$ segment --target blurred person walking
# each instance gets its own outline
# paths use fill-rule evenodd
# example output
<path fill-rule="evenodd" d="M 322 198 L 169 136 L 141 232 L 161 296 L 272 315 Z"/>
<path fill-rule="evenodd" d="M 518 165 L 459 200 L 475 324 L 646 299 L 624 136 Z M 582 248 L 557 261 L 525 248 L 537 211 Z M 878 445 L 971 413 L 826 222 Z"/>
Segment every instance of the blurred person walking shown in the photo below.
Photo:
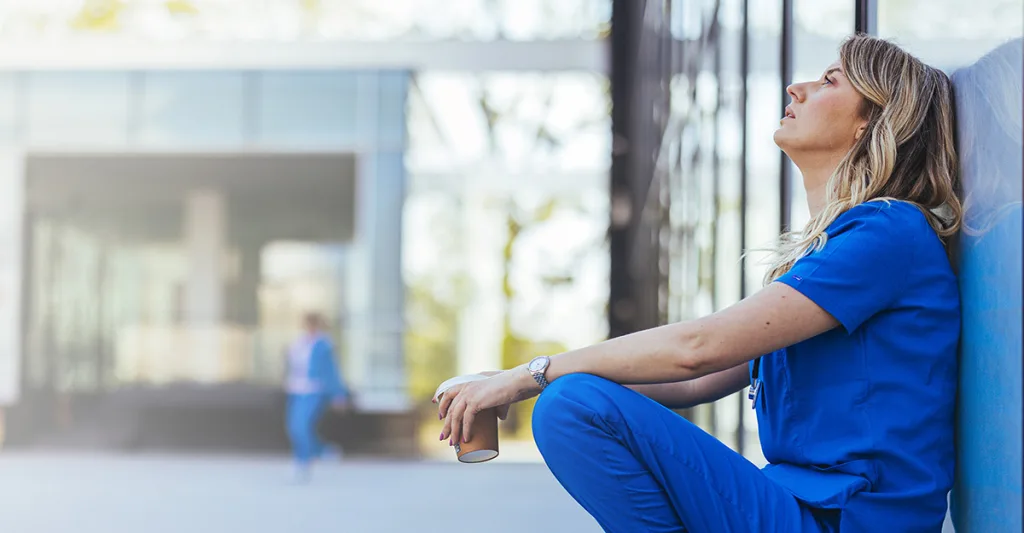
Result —
<path fill-rule="evenodd" d="M 304 482 L 309 480 L 311 463 L 315 459 L 340 456 L 340 448 L 323 444 L 317 433 L 317 425 L 328 405 L 338 409 L 345 409 L 349 406 L 350 394 L 342 378 L 334 356 L 335 349 L 325 331 L 325 321 L 319 313 L 307 313 L 303 318 L 303 334 L 290 345 L 287 355 L 288 370 L 285 386 L 288 397 L 286 415 L 286 429 L 292 445 L 295 468 L 296 481 Z"/>

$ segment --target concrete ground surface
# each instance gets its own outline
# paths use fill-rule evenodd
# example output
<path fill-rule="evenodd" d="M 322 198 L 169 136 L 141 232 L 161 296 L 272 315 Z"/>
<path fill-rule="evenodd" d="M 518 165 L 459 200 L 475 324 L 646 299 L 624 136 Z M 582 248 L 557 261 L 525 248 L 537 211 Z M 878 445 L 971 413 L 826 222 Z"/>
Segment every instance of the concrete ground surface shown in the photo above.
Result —
<path fill-rule="evenodd" d="M 294 484 L 289 460 L 282 457 L 186 456 L 178 455 L 110 455 L 0 452 L 0 533 L 382 533 L 386 532 L 439 533 L 600 533 L 598 525 L 562 490 L 543 464 L 526 451 L 488 463 L 466 466 L 450 460 L 415 462 L 378 461 L 353 459 L 319 465 L 308 484 Z M 954 532 L 948 518 L 942 533 Z"/>
<path fill-rule="evenodd" d="M 447 462 L 384 462 L 356 459 L 320 465 L 307 485 L 293 485 L 290 464 L 286 458 L 260 457 L 145 455 L 140 456 L 33 454 L 0 452 L 0 532 L 9 533 L 352 533 L 400 532 L 427 533 L 600 532 L 600 528 L 561 488 L 542 464 L 498 461 L 473 466 Z"/>

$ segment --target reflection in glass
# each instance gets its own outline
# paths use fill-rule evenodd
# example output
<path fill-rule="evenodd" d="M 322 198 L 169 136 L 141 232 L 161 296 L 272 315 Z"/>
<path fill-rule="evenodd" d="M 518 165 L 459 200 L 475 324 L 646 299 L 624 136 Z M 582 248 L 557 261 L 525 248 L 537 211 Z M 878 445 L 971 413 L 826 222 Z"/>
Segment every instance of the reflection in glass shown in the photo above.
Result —
<path fill-rule="evenodd" d="M 604 241 L 608 225 L 608 177 L 610 162 L 610 116 L 607 78 L 601 74 L 584 72 L 528 73 L 492 72 L 482 73 L 420 72 L 413 81 L 409 102 L 409 145 L 405 158 L 410 180 L 404 215 L 403 264 L 408 297 L 406 351 L 411 396 L 420 400 L 430 397 L 437 383 L 455 374 L 507 367 L 539 353 L 547 353 L 601 341 L 607 334 L 608 251 Z M 503 429 L 528 438 L 529 404 L 517 409 Z"/>
<path fill-rule="evenodd" d="M 779 172 L 781 152 L 773 139 L 774 132 L 778 127 L 782 111 L 780 107 L 780 91 L 782 86 L 779 42 L 781 31 L 781 0 L 750 0 L 750 11 L 752 18 L 749 52 L 748 92 L 746 113 L 748 141 L 747 168 L 748 175 L 747 190 L 746 251 L 745 264 L 747 296 L 760 289 L 766 268 L 762 262 L 768 254 L 760 250 L 774 245 L 780 233 L 780 177 Z M 759 13 L 775 13 L 774 18 L 758 20 L 752 17 Z M 774 25 L 769 25 L 767 20 L 774 20 Z"/>
<path fill-rule="evenodd" d="M 681 54 L 675 59 L 670 84 L 671 111 L 658 155 L 658 170 L 667 199 L 667 219 L 663 234 L 663 252 L 668 256 L 667 316 L 669 322 L 697 319 L 740 300 L 743 286 L 742 189 L 743 164 L 748 169 L 747 228 L 764 227 L 763 208 L 777 207 L 778 186 L 777 175 L 779 156 L 776 146 L 766 151 L 764 143 L 748 148 L 748 160 L 744 162 L 742 138 L 745 114 L 756 108 L 759 96 L 769 95 L 770 109 L 778 108 L 778 81 L 768 90 L 755 84 L 776 74 L 762 59 L 772 60 L 762 47 L 773 42 L 768 37 L 751 43 L 749 67 L 757 70 L 747 81 L 752 82 L 745 110 L 743 97 L 742 40 L 744 2 L 737 0 L 707 0 L 700 2 L 673 2 L 669 30 Z M 739 408 L 738 394 L 709 405 L 698 406 L 688 414 L 693 421 L 735 449 L 743 442 L 751 443 L 750 425 L 740 428 L 740 417 L 748 418 Z M 750 172 L 750 160 L 762 157 L 770 173 Z M 764 18 L 750 21 L 753 31 L 764 31 Z M 742 452 L 757 456 L 756 446 L 744 446 Z M 768 224 L 769 228 L 778 228 L 776 214 Z M 751 13 L 757 13 L 766 6 L 751 5 Z M 765 131 L 762 139 L 771 142 L 771 130 Z M 758 235 L 768 242 L 775 235 Z"/>

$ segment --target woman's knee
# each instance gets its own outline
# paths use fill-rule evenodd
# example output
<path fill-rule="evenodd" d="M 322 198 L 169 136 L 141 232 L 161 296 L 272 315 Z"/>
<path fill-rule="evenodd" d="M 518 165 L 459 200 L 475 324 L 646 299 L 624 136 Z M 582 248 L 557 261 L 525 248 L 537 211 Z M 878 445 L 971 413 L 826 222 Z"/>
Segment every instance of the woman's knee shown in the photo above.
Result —
<path fill-rule="evenodd" d="M 534 435 L 539 445 L 542 438 L 574 433 L 572 428 L 592 424 L 594 416 L 614 405 L 614 395 L 625 390 L 622 386 L 602 378 L 588 374 L 568 374 L 554 381 L 542 392 L 535 405 L 532 418 Z"/>

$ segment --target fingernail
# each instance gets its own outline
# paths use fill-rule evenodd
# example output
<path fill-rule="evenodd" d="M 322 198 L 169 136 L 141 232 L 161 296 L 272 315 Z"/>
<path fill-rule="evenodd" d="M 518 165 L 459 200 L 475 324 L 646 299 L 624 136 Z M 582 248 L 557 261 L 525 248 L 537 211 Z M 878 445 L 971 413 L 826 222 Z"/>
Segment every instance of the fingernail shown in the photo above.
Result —
<path fill-rule="evenodd" d="M 449 439 L 449 446 L 452 446 L 453 444 L 453 443 L 452 439 Z"/>
<path fill-rule="evenodd" d="M 467 436 L 463 436 L 463 442 L 464 444 L 469 442 L 469 437 Z"/>
<path fill-rule="evenodd" d="M 444 439 L 444 434 L 443 430 L 440 434 L 439 441 L 443 441 Z"/>
<path fill-rule="evenodd" d="M 443 420 L 443 415 L 439 413 L 439 420 Z"/>

